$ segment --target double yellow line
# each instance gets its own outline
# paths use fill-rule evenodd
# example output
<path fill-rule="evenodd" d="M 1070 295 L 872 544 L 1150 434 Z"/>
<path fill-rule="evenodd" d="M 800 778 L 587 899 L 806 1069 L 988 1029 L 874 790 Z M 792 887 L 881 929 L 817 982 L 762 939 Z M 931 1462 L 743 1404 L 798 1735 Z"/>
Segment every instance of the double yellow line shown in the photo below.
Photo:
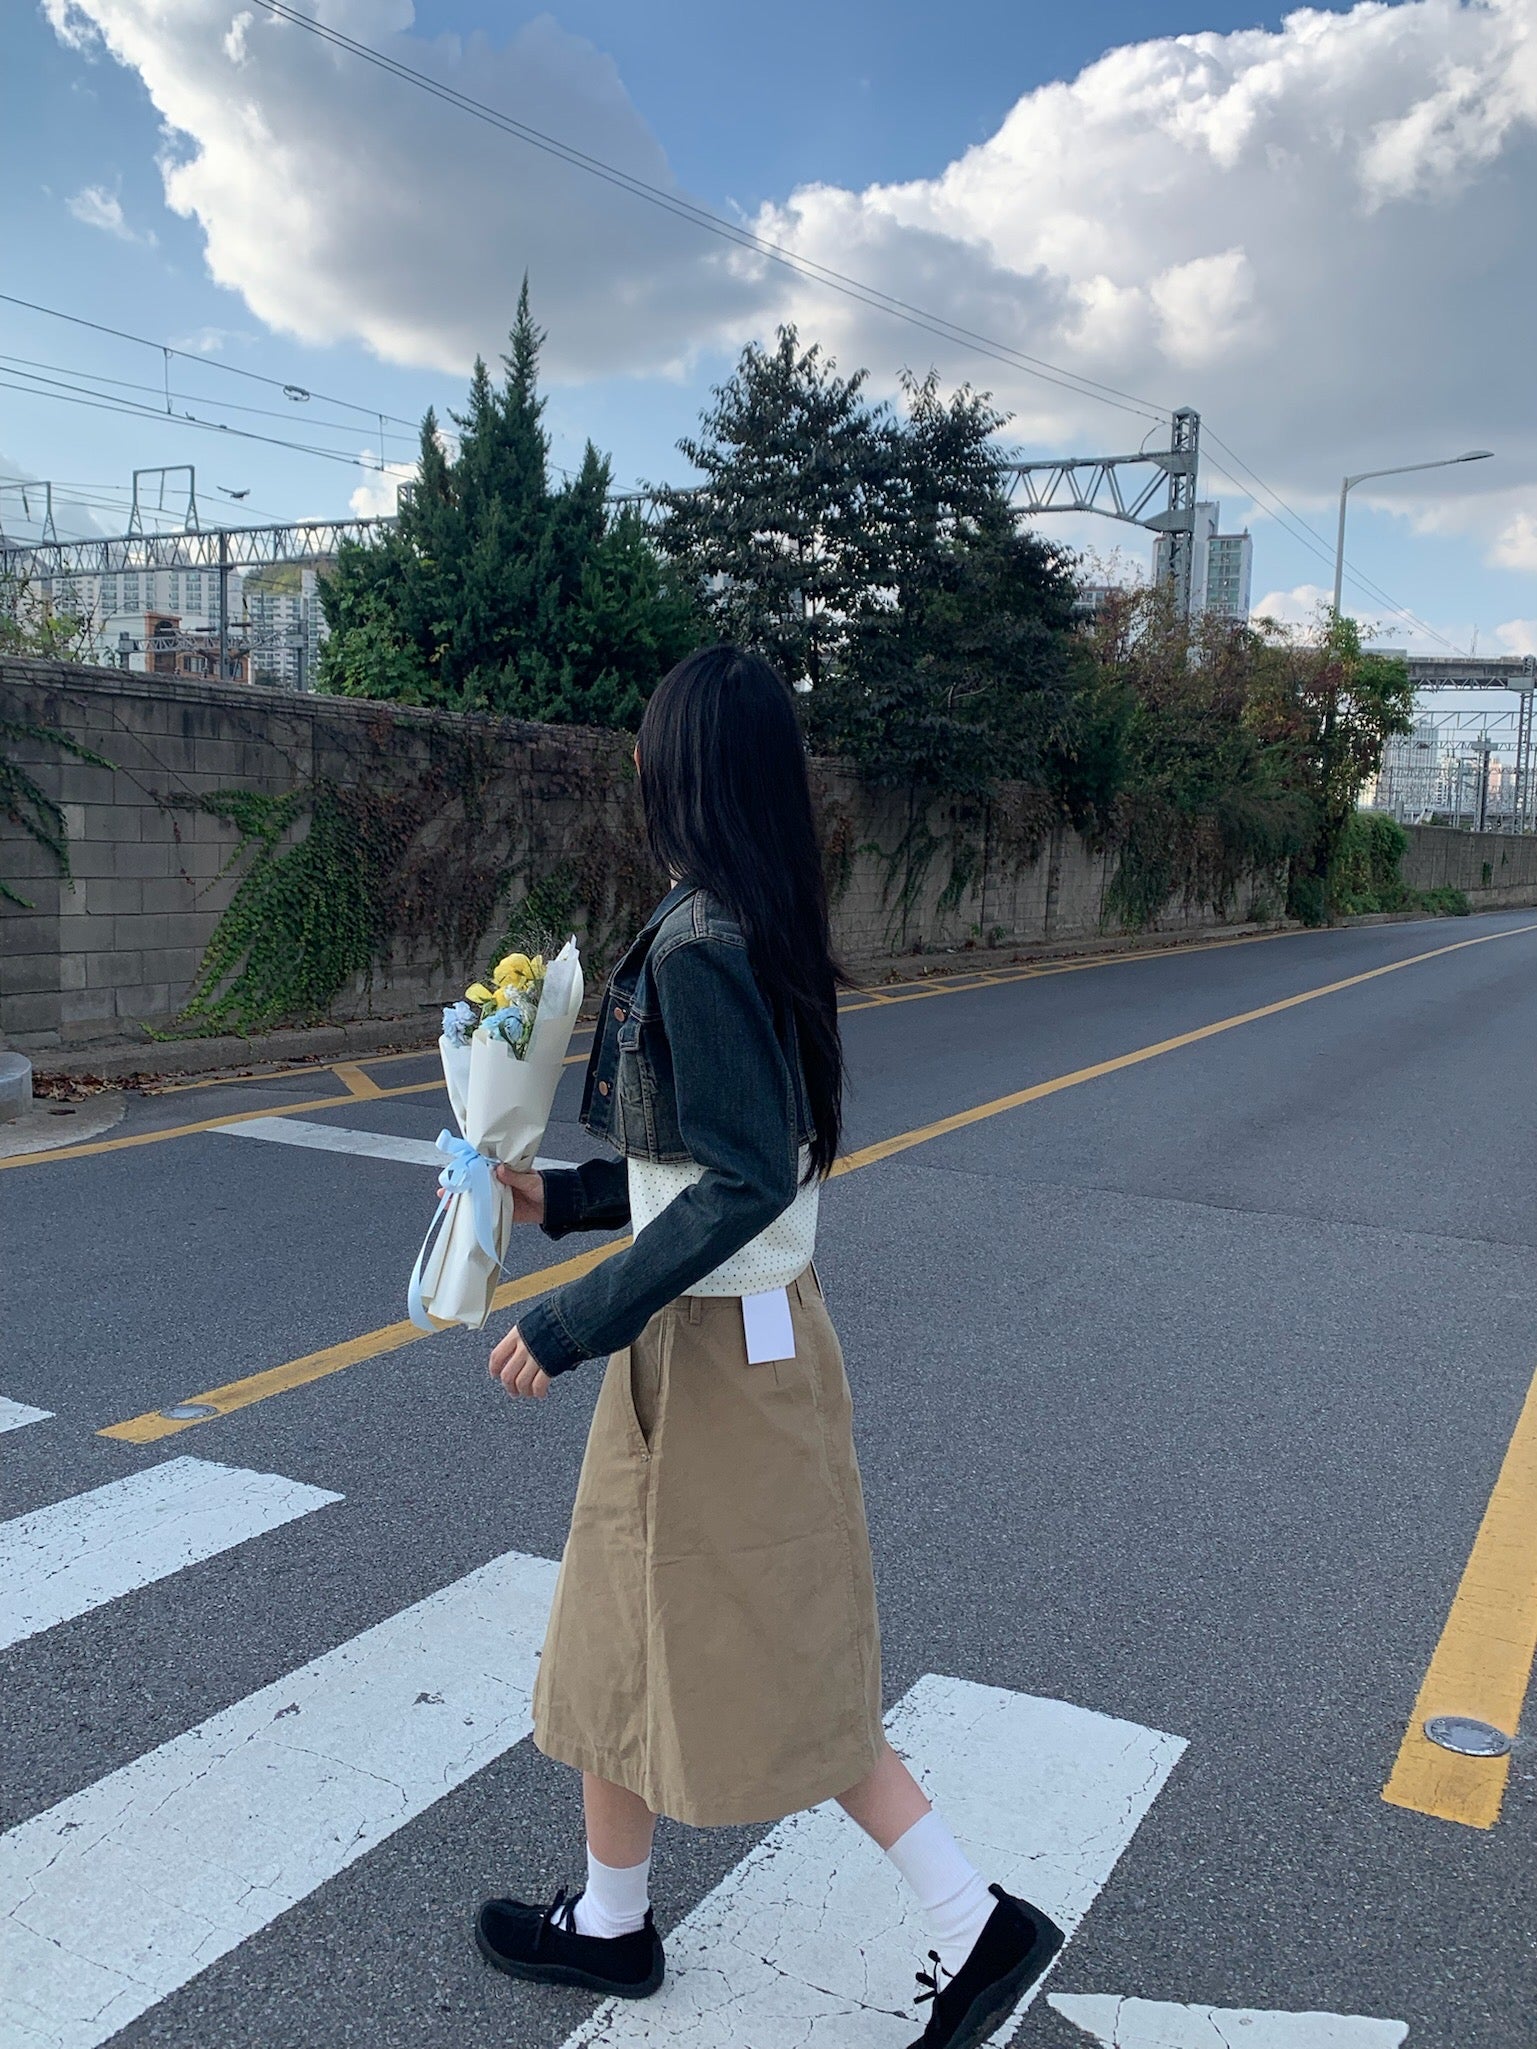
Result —
<path fill-rule="evenodd" d="M 1411 1717 L 1383 1799 L 1440 1818 L 1486 1829 L 1498 1819 L 1510 1759 L 1461 1757 L 1437 1748 L 1423 1734 L 1425 1719 L 1442 1712 L 1469 1715 L 1515 1734 L 1537 1650 L 1537 1385 L 1534 1379 L 1478 1533 L 1475 1545 Z M 1416 965 L 1537 930 L 1530 924 L 1448 944 L 1321 985 L 1058 1076 L 843 1155 L 833 1172 L 847 1174 L 993 1117 Z M 182 1419 L 153 1411 L 108 1427 L 99 1434 L 142 1446 L 416 1342 L 424 1334 L 405 1320 L 191 1397 L 207 1414 Z M 575 1279 L 621 1249 L 621 1239 L 504 1284 L 493 1303 L 502 1310 Z"/>

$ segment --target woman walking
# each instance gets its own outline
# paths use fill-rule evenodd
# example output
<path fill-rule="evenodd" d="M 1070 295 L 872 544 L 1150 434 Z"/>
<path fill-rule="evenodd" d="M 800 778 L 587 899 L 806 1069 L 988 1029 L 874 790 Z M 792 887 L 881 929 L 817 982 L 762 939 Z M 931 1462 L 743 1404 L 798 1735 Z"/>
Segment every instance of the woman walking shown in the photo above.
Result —
<path fill-rule="evenodd" d="M 665 1969 L 647 1890 L 655 1815 L 699 1826 L 769 1822 L 833 1797 L 877 1841 L 912 1889 L 935 1943 L 919 1997 L 933 2002 L 921 2049 L 981 2044 L 1042 1972 L 1063 1939 L 1048 1917 L 978 1875 L 883 1734 L 874 1583 L 843 1363 L 813 1263 L 819 1188 L 837 1156 L 843 1074 L 826 897 L 800 732 L 789 690 L 761 658 L 727 645 L 692 654 L 660 684 L 641 722 L 637 759 L 648 840 L 674 883 L 612 975 L 597 1025 L 580 1117 L 621 1156 L 539 1175 L 500 1170 L 518 1217 L 552 1235 L 631 1225 L 633 1244 L 533 1307 L 491 1353 L 490 1369 L 510 1395 L 539 1397 L 581 1362 L 611 1354 L 593 1419 L 534 1697 L 535 1744 L 583 1773 L 588 1878 L 582 1892 L 544 1904 L 492 1899 L 478 1913 L 477 1942 L 486 1959 L 512 1975 L 637 1998 L 657 1991 Z"/>

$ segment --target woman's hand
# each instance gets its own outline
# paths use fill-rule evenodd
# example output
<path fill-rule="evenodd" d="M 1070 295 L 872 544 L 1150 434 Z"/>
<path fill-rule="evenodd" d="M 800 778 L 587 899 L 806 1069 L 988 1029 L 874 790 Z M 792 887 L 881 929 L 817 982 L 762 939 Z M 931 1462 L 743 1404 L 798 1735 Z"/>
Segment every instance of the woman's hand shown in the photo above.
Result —
<path fill-rule="evenodd" d="M 543 1175 L 535 1172 L 518 1172 L 500 1163 L 493 1167 L 494 1178 L 513 1194 L 513 1223 L 543 1224 L 545 1212 L 544 1183 Z"/>
<path fill-rule="evenodd" d="M 490 1354 L 489 1369 L 491 1377 L 499 1380 L 509 1395 L 543 1398 L 551 1386 L 550 1378 L 540 1367 L 522 1340 L 519 1330 L 515 1325 Z M 536 1179 L 540 1177 L 518 1176 L 519 1180 Z"/>

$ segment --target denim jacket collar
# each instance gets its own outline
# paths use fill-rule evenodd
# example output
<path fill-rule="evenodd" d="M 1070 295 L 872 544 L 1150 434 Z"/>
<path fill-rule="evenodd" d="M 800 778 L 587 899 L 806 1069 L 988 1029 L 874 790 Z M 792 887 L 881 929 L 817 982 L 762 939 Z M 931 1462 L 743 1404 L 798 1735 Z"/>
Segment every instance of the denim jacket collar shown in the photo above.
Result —
<path fill-rule="evenodd" d="M 697 889 L 698 885 L 681 879 L 668 892 L 650 914 L 638 938 L 654 931 L 673 908 L 682 902 Z"/>

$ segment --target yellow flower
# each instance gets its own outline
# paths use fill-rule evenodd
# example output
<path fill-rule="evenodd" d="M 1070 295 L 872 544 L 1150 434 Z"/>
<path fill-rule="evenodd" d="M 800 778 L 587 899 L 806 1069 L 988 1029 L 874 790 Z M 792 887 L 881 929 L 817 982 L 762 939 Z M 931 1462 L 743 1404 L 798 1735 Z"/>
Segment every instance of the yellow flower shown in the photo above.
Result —
<path fill-rule="evenodd" d="M 494 971 L 494 979 L 499 991 L 510 988 L 514 992 L 524 991 L 542 978 L 545 966 L 542 956 L 529 957 L 521 953 L 511 953 L 499 962 Z"/>
<path fill-rule="evenodd" d="M 476 982 L 465 991 L 466 999 L 473 1002 L 482 1003 L 492 1002 L 498 1000 L 491 989 L 487 988 L 484 984 Z"/>

